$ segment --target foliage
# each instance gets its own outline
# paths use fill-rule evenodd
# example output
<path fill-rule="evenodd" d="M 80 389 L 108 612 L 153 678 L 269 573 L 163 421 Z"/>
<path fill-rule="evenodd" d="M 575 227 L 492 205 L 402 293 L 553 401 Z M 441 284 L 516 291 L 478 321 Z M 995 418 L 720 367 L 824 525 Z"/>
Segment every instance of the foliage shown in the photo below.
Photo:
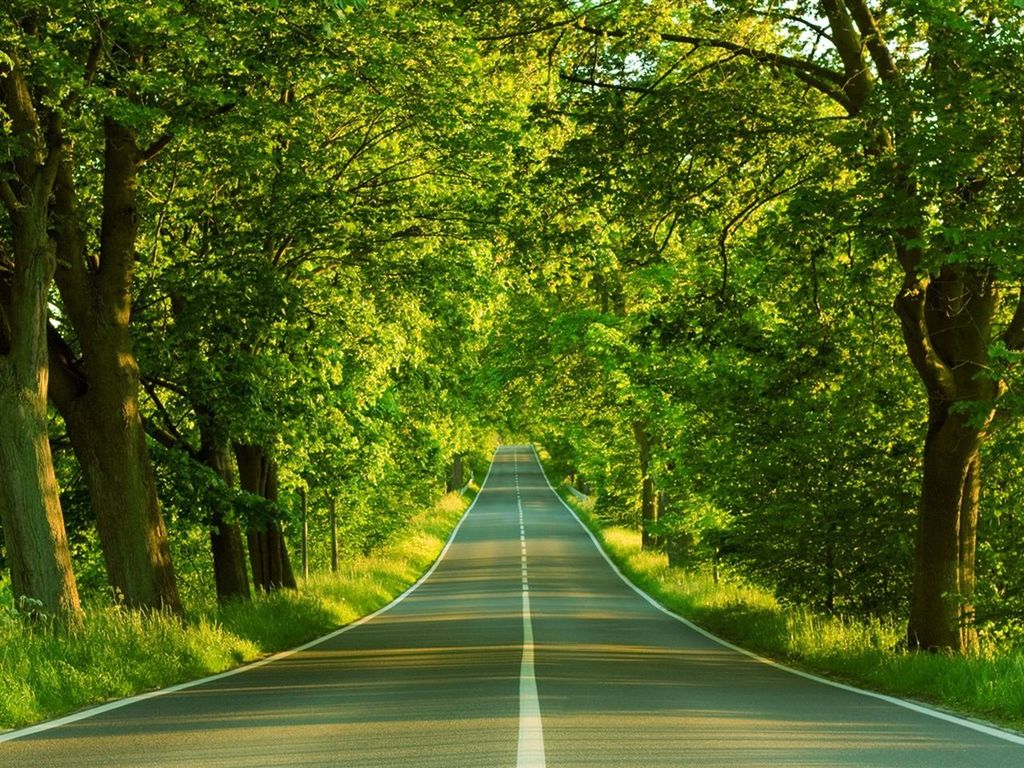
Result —
<path fill-rule="evenodd" d="M 411 511 L 436 502 L 458 459 L 479 480 L 499 434 L 539 439 L 550 451 L 556 472 L 592 498 L 603 522 L 642 528 L 647 543 L 771 592 L 746 619 L 804 608 L 886 625 L 915 616 L 914 596 L 924 591 L 969 624 L 971 602 L 985 642 L 1015 643 L 1023 631 L 1024 567 L 1019 556 L 1024 294 L 1020 3 L 997 0 L 955 11 L 940 3 L 897 2 L 878 18 L 843 11 L 825 23 L 810 3 L 529 1 L 514 6 L 366 1 L 132 4 L 120 0 L 13 1 L 0 17 L 0 85 L 24 80 L 39 124 L 0 98 L 0 353 L 8 346 L 20 173 L 50 146 L 62 172 L 47 212 L 47 243 L 59 254 L 52 293 L 51 401 L 66 389 L 89 392 L 97 357 L 132 379 L 181 591 L 194 610 L 212 611 L 216 596 L 210 532 L 237 525 L 240 533 L 280 525 L 297 569 L 303 537 L 300 494 L 307 496 L 308 553 L 315 572 L 329 563 L 334 507 L 343 562 L 369 555 L 411 525 Z M 56 477 L 80 590 L 94 605 L 107 605 L 105 553 L 67 427 L 51 416 Z M 120 307 L 131 339 L 86 355 L 89 332 L 75 322 L 83 307 Z M 122 285 L 85 299 L 68 286 L 77 263 L 81 285 L 97 287 L 112 271 L 105 251 L 112 216 L 128 221 Z M 124 139 L 137 149 L 128 185 L 132 210 L 110 211 L 109 154 Z M 258 494 L 240 491 L 232 447 L 256 446 L 276 481 Z M 319 601 L 293 596 L 262 598 L 255 612 L 297 599 L 298 626 L 327 621 Z M 969 545 L 936 532 L 935 517 L 971 529 L 977 511 L 977 568 Z M 944 477 L 980 478 L 979 508 L 965 484 L 929 506 Z M 957 595 L 927 569 L 956 571 Z M 263 614 L 237 613 L 255 637 Z M 831 27 L 846 18 L 858 34 L 844 36 Z"/>

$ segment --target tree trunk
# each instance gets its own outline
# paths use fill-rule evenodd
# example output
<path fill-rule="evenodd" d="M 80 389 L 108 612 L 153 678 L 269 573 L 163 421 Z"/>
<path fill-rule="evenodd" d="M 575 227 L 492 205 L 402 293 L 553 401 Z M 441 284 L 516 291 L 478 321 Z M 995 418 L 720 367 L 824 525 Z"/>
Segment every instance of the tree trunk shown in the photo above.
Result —
<path fill-rule="evenodd" d="M 60 222 L 58 283 L 68 319 L 76 333 L 83 352 L 81 362 L 72 361 L 68 348 L 54 340 L 50 367 L 60 371 L 62 383 L 50 392 L 64 419 L 87 484 L 110 583 L 130 607 L 181 612 L 166 528 L 156 493 L 155 482 L 138 403 L 139 372 L 129 331 L 137 224 L 136 189 L 137 171 L 142 159 L 132 132 L 109 118 L 105 121 L 105 144 L 99 262 L 87 267 L 86 248 L 70 168 L 63 165 L 55 193 Z"/>
<path fill-rule="evenodd" d="M 259 524 L 252 524 L 247 533 L 249 553 L 254 585 L 257 589 L 267 592 L 283 587 L 296 588 L 296 583 L 279 523 L 272 519 Z M 276 466 L 260 445 L 243 444 L 235 443 L 235 453 L 238 465 L 240 486 L 244 490 L 272 501 L 277 501 Z"/>
<path fill-rule="evenodd" d="M 451 490 L 460 492 L 464 485 L 463 458 L 460 454 L 453 459 L 452 486 Z"/>
<path fill-rule="evenodd" d="M 637 443 L 642 480 L 641 512 L 642 549 L 655 549 L 658 543 L 654 530 L 658 516 L 655 487 L 650 473 L 651 453 L 651 448 L 649 435 L 641 423 L 634 421 L 633 426 L 633 431 Z"/>
<path fill-rule="evenodd" d="M 216 589 L 218 602 L 222 604 L 234 600 L 250 600 L 250 590 L 246 562 L 246 551 L 239 524 L 218 505 L 210 510 L 210 533 Z M 213 416 L 205 409 L 195 408 L 198 417 L 201 437 L 200 458 L 208 466 L 215 471 L 228 488 L 235 488 L 234 460 L 228 442 L 221 438 L 213 422 Z"/>
<path fill-rule="evenodd" d="M 910 620 L 908 624 L 908 644 L 912 649 L 969 651 L 977 646 L 973 604 L 976 533 L 979 510 L 980 468 L 979 451 L 994 413 L 994 404 L 1001 385 L 988 374 L 992 323 L 1000 300 L 991 272 L 957 265 L 944 266 L 937 277 L 921 276 L 917 272 L 921 254 L 904 245 L 899 252 L 906 271 L 904 286 L 894 304 L 901 319 L 906 346 L 929 395 L 929 425 L 925 440 Z M 957 406 L 968 406 L 974 413 L 957 410 Z"/>
<path fill-rule="evenodd" d="M 17 51 L 11 46 L 0 64 L 0 103 L 5 115 L 5 131 L 22 150 L 8 154 L 0 168 L 0 199 L 9 216 L 12 253 L 0 257 L 0 515 L 14 596 L 38 600 L 44 610 L 72 624 L 81 620 L 81 607 L 72 568 L 48 436 L 47 402 L 49 386 L 47 339 L 49 291 L 55 267 L 54 244 L 48 233 L 49 202 L 64 155 L 65 139 L 58 110 L 36 111 L 36 102 Z"/>
<path fill-rule="evenodd" d="M 304 579 L 308 579 L 309 575 L 308 528 L 308 493 L 304 484 L 300 489 L 301 506 L 302 516 L 302 538 L 301 542 L 302 546 L 301 558 L 303 575 Z"/>
<path fill-rule="evenodd" d="M 43 610 L 74 624 L 81 620 L 81 610 L 77 587 L 72 568 L 48 436 L 47 297 L 54 264 L 53 248 L 46 233 L 45 202 L 39 200 L 12 215 L 14 250 L 13 275 L 0 291 L 0 474 L 0 521 L 3 527 L 13 595 L 39 601 Z"/>
<path fill-rule="evenodd" d="M 297 583 L 280 523 L 274 520 L 267 530 L 268 547 L 270 554 L 270 579 L 272 584 L 292 589 L 297 589 Z M 265 496 L 269 500 L 276 503 L 278 499 L 278 483 L 276 463 L 268 457 L 267 461 L 268 467 Z"/>
<path fill-rule="evenodd" d="M 87 393 L 68 408 L 61 408 L 73 449 L 81 465 L 97 527 L 109 581 L 125 604 L 131 608 L 164 610 L 179 614 L 182 610 L 170 554 L 167 531 L 157 497 L 151 462 L 136 399 L 128 382 L 106 381 L 102 383 L 94 380 Z"/>
<path fill-rule="evenodd" d="M 338 538 L 337 518 L 336 509 L 336 501 L 332 496 L 330 500 L 330 514 L 331 536 L 331 568 L 333 573 L 337 573 L 339 565 Z"/>
<path fill-rule="evenodd" d="M 922 487 L 915 556 L 915 574 L 908 631 L 908 643 L 911 648 L 925 650 L 948 649 L 968 651 L 977 647 L 977 635 L 974 625 L 973 595 L 975 587 L 975 571 L 974 567 L 980 481 L 980 432 L 967 425 L 961 415 L 948 416 L 930 430 L 926 438 Z"/>

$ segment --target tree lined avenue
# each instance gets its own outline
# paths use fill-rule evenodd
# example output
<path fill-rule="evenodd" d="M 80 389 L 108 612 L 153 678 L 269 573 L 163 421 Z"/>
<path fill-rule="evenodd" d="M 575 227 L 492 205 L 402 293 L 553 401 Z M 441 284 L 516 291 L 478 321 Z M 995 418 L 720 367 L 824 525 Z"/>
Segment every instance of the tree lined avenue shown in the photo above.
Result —
<path fill-rule="evenodd" d="M 607 0 L 488 3 L 387 0 L 53 0 L 8 0 L 0 11 L 0 639 L 10 649 L 60 642 L 69 659 L 92 654 L 78 676 L 60 673 L 61 653 L 0 656 L 0 725 L 20 725 L 165 681 L 160 675 L 115 684 L 83 638 L 110 619 L 130 633 L 151 620 L 193 633 L 222 632 L 223 645 L 196 668 L 209 671 L 284 647 L 284 629 L 267 616 L 291 600 L 281 624 L 328 627 L 317 590 L 335 590 L 348 562 L 380 553 L 423 513 L 475 490 L 498 443 L 533 441 L 546 455 L 555 483 L 574 487 L 598 527 L 637 531 L 643 556 L 724 590 L 757 590 L 776 612 L 793 610 L 860 634 L 882 663 L 845 648 L 855 679 L 877 679 L 888 663 L 1002 664 L 1019 670 L 1024 640 L 1024 419 L 1024 88 L 1024 5 L 1018 0 Z M 560 718 L 542 647 L 574 613 L 568 604 L 547 615 L 529 572 L 532 623 L 502 605 L 489 632 L 537 631 L 537 690 L 554 761 L 570 761 L 573 717 Z M 933 689 L 920 673 L 920 692 L 1007 722 L 1024 722 L 1024 700 L 995 693 L 982 674 Z M 583 590 L 601 567 L 566 543 L 565 590 Z M 490 486 L 465 525 L 502 559 L 483 512 L 501 502 Z M 507 748 L 504 692 L 481 714 L 498 750 Z M 411 598 L 368 627 L 383 626 L 439 589 L 448 564 Z M 707 724 L 706 714 L 672 712 L 665 730 Z M 571 522 L 545 505 L 535 520 L 550 533 Z M 666 635 L 664 660 L 683 669 L 686 655 Z M 646 620 L 632 606 L 623 620 L 642 639 Z M 579 622 L 561 645 L 586 649 Z M 499 451 L 496 478 L 520 449 Z M 539 579 L 555 579 L 557 569 L 541 557 Z M 523 487 L 526 528 L 534 489 Z M 169 668 L 193 658 L 179 648 Z"/>
<path fill-rule="evenodd" d="M 436 567 L 410 594 L 373 619 L 257 668 L 44 729 L 0 745 L 0 757 L 9 765 L 61 766 L 72 753 L 78 766 L 180 765 L 184 762 L 214 766 L 487 766 L 672 766 L 692 762 L 714 767 L 743 765 L 918 766 L 1016 766 L 1024 753 L 1024 739 L 947 720 L 794 675 L 745 656 L 685 626 L 634 591 L 611 568 L 585 530 L 552 491 L 531 448 L 506 445 L 497 452 L 485 486 Z M 523 570 L 528 571 L 533 663 L 542 733 L 525 733 L 521 660 L 527 649 L 523 619 Z M 541 757 L 522 749 L 522 738 L 542 739 Z"/>

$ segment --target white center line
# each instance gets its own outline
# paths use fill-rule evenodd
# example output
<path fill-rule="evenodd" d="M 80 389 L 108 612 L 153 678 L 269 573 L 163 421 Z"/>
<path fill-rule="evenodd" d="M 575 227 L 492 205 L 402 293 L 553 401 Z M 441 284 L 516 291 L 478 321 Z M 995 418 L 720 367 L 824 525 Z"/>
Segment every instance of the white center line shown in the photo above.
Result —
<path fill-rule="evenodd" d="M 518 456 L 515 454 L 516 493 L 520 527 L 522 559 L 522 595 L 523 651 L 520 673 L 518 750 L 516 768 L 545 768 L 546 762 L 542 723 L 534 662 L 534 639 L 530 606 L 524 515 L 518 477 Z"/>

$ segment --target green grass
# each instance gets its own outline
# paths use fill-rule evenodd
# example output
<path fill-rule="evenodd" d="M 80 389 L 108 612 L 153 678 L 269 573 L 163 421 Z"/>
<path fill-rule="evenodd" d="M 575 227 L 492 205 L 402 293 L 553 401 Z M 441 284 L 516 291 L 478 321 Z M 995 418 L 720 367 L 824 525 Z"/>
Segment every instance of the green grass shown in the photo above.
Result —
<path fill-rule="evenodd" d="M 591 512 L 589 504 L 566 495 L 566 499 L 602 543 L 609 556 L 635 584 L 671 610 L 735 644 L 788 665 L 860 687 L 919 701 L 966 716 L 983 719 L 1020 731 L 1024 729 L 1024 653 L 1018 648 L 987 647 L 976 655 L 924 654 L 899 650 L 904 627 L 892 621 L 846 619 L 779 604 L 769 592 L 727 579 L 716 584 L 710 573 L 669 568 L 665 554 L 641 551 L 639 532 L 619 527 L 603 527 Z"/>
<path fill-rule="evenodd" d="M 469 501 L 450 493 L 437 506 L 414 517 L 405 528 L 376 552 L 343 562 L 338 574 L 315 573 L 296 590 L 283 590 L 219 608 L 193 611 L 185 621 L 159 614 L 142 614 L 107 605 L 89 607 L 84 627 L 73 631 L 24 623 L 8 609 L 0 612 L 0 728 L 20 727 L 107 700 L 123 697 L 220 672 L 300 644 L 379 609 L 415 582 L 436 558 Z"/>

